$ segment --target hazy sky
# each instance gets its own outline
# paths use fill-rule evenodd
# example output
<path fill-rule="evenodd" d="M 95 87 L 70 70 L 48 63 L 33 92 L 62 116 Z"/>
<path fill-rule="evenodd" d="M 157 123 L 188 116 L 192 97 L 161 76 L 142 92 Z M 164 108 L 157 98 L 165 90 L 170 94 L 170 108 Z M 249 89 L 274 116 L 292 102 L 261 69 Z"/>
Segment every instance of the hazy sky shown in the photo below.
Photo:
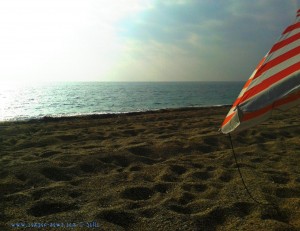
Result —
<path fill-rule="evenodd" d="M 36 81 L 53 80 L 80 81 L 84 80 L 99 81 L 178 81 L 190 80 L 194 81 L 221 80 L 246 80 L 260 60 L 271 47 L 285 27 L 294 22 L 297 9 L 297 2 L 292 0 L 164 0 L 157 1 L 153 0 L 0 0 L 0 81 L 10 80 L 31 82 Z"/>

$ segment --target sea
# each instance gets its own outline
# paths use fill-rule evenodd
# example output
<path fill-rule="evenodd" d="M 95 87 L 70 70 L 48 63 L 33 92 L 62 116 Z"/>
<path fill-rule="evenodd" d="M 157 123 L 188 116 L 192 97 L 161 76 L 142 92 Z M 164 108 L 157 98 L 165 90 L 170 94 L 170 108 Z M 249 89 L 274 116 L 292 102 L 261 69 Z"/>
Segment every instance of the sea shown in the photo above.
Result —
<path fill-rule="evenodd" d="M 51 82 L 51 83 L 3 84 L 0 85 L 0 121 L 20 121 L 43 118 L 44 117 L 59 117 L 98 114 L 110 114 L 149 111 L 165 109 L 230 105 L 238 95 L 244 83 L 242 82 Z"/>

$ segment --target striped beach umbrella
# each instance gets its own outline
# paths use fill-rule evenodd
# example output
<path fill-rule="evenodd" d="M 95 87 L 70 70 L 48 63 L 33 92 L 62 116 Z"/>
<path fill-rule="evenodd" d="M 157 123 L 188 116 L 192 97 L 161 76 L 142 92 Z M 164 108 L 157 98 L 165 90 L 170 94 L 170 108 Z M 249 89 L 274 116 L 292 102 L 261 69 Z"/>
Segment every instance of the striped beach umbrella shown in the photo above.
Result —
<path fill-rule="evenodd" d="M 240 131 L 249 128 L 262 122 L 269 118 L 274 109 L 286 110 L 300 103 L 300 10 L 298 10 L 296 19 L 294 23 L 286 28 L 279 39 L 260 62 L 244 86 L 238 97 L 232 106 L 221 127 L 221 131 L 225 134 L 235 131 Z"/>

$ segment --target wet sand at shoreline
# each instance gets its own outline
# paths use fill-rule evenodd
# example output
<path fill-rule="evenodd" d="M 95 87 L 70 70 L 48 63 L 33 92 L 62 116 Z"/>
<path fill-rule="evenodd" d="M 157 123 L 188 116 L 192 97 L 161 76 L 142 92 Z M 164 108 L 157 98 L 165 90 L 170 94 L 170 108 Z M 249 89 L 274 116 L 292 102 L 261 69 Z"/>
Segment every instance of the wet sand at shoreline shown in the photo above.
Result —
<path fill-rule="evenodd" d="M 1 149 L 0 162 L 0 230 L 23 230 L 10 225 L 20 222 L 33 223 L 75 223 L 96 221 L 100 230 L 300 230 L 300 126 L 299 107 L 286 112 L 275 112 L 270 120 L 252 129 L 232 135 L 233 141 L 242 172 L 246 183 L 254 197 L 261 202 L 274 204 L 272 206 L 258 205 L 250 199 L 241 182 L 232 153 L 228 137 L 217 132 L 221 123 L 228 111 L 229 107 L 213 107 L 164 110 L 155 112 L 64 118 L 47 118 L 25 122 L 0 122 L 0 145 Z M 43 230 L 94 230 L 85 226 L 74 228 L 43 228 Z M 36 227 L 26 230 L 38 230 Z"/>

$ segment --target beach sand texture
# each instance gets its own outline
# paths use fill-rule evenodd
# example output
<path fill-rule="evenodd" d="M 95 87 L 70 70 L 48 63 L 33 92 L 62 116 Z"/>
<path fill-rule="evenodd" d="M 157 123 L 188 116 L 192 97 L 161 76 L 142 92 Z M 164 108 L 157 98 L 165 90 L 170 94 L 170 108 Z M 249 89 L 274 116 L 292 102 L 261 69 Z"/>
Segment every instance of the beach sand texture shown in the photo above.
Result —
<path fill-rule="evenodd" d="M 0 174 L 0 230 L 23 230 L 10 225 L 19 222 L 58 222 L 63 223 L 96 221 L 99 226 L 98 230 L 273 230 L 300 230 L 300 126 L 299 107 L 286 112 L 275 112 L 270 120 L 256 127 L 232 136 L 239 163 L 246 183 L 254 197 L 261 202 L 273 203 L 273 206 L 257 205 L 250 199 L 241 182 L 232 154 L 228 137 L 217 132 L 230 107 L 213 107 L 211 108 L 194 108 L 122 115 L 111 115 L 53 119 L 49 118 L 26 122 L 6 122 L 0 124 L 0 145 L 1 149 Z M 42 230 L 94 230 L 87 227 L 73 229 L 48 227 Z M 41 230 L 35 228 L 25 230 Z"/>

